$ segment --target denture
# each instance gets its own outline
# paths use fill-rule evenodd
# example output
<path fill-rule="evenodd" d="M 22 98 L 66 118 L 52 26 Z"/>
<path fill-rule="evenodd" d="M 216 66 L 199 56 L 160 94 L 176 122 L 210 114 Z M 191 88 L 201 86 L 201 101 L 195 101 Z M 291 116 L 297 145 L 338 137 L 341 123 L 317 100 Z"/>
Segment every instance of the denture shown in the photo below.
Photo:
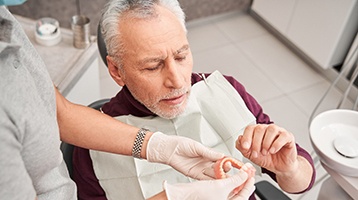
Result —
<path fill-rule="evenodd" d="M 215 178 L 218 179 L 228 178 L 228 174 L 224 171 L 224 167 L 227 162 L 230 162 L 232 167 L 244 170 L 248 175 L 249 176 L 248 179 L 254 176 L 256 171 L 254 167 L 252 165 L 248 167 L 242 162 L 231 157 L 225 157 L 215 162 L 214 166 Z M 244 184 L 243 184 L 233 190 L 234 194 L 237 194 L 244 186 Z"/>

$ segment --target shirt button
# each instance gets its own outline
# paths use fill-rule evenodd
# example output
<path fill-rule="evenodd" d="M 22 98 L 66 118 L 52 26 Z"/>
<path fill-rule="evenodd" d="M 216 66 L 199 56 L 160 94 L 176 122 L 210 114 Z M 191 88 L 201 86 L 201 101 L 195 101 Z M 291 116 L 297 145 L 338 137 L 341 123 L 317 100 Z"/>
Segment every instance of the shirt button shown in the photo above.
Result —
<path fill-rule="evenodd" d="M 20 61 L 17 59 L 16 58 L 13 62 L 13 65 L 16 70 L 20 65 Z"/>

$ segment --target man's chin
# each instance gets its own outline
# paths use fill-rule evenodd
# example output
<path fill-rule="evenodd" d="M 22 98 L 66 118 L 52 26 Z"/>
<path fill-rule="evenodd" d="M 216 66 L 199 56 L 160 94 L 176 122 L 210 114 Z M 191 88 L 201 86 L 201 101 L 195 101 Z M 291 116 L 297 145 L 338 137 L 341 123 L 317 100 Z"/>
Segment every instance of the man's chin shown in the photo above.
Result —
<path fill-rule="evenodd" d="M 176 109 L 172 110 L 169 112 L 161 112 L 163 111 L 156 112 L 157 115 L 165 119 L 173 119 L 179 116 L 183 113 L 184 113 L 185 109 L 185 108 L 181 109 Z"/>
<path fill-rule="evenodd" d="M 159 106 L 158 108 L 164 108 L 162 109 L 155 109 L 155 111 L 152 110 L 152 112 L 163 118 L 168 119 L 173 119 L 179 116 L 185 112 L 189 98 L 190 94 L 190 92 L 189 92 L 187 93 L 186 93 L 183 101 L 177 104 L 173 105 L 169 105 L 164 103 Z"/>
<path fill-rule="evenodd" d="M 153 113 L 155 113 L 159 116 L 166 119 L 173 119 L 179 116 L 184 113 L 186 108 L 187 102 L 187 100 L 186 100 L 179 105 L 171 106 L 169 110 L 159 109 L 155 112 Z"/>

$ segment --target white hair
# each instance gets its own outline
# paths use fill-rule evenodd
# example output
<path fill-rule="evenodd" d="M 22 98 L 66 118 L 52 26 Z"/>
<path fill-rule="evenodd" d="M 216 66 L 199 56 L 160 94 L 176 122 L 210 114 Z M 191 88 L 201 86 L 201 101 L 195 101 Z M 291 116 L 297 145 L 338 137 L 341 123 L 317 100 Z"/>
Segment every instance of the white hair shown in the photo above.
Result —
<path fill-rule="evenodd" d="M 155 6 L 159 5 L 165 7 L 170 11 L 176 16 L 186 32 L 185 21 L 185 15 L 179 4 L 178 0 L 110 0 L 106 5 L 102 13 L 102 17 L 100 23 L 101 29 L 101 33 L 105 43 L 108 55 L 112 57 L 119 68 L 122 65 L 120 57 L 124 51 L 123 41 L 122 40 L 119 26 L 121 18 L 126 17 L 143 18 L 152 18 L 157 16 L 157 13 L 155 11 Z"/>

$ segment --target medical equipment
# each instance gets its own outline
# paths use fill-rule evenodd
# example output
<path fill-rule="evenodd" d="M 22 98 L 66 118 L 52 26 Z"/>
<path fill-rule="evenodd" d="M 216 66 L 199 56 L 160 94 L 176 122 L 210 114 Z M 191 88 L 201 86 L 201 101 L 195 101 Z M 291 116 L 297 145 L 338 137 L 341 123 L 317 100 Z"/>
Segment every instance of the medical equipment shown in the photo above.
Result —
<path fill-rule="evenodd" d="M 312 125 L 313 119 L 320 116 L 316 114 L 322 113 L 325 111 L 332 109 L 332 107 L 328 108 L 324 103 L 332 92 L 338 88 L 342 91 L 340 99 L 338 102 L 336 107 L 333 107 L 333 109 L 348 109 L 352 110 L 356 112 L 358 108 L 358 90 L 355 84 L 357 82 L 358 72 L 358 38 L 356 35 L 356 38 L 352 45 L 351 49 L 347 56 L 347 58 L 343 64 L 341 70 L 338 75 L 324 94 L 314 109 L 309 119 L 309 124 L 308 122 L 309 130 Z M 315 151 L 312 151 L 311 154 L 314 160 L 316 171 L 321 165 L 320 158 Z M 326 180 L 330 174 L 328 173 L 317 179 L 313 187 L 317 185 L 324 180 Z M 350 78 L 348 81 L 346 78 L 347 74 L 350 74 Z M 341 180 L 347 181 L 346 177 Z M 299 198 L 301 199 L 306 195 L 303 195 Z M 320 138 L 324 141 L 326 138 Z M 329 169 L 329 171 L 337 171 L 333 170 Z"/>
<path fill-rule="evenodd" d="M 61 33 L 59 25 L 59 22 L 55 19 L 47 17 L 45 17 L 36 21 L 35 36 L 36 42 L 44 46 L 53 46 L 57 44 L 61 41 Z"/>
<path fill-rule="evenodd" d="M 357 158 L 358 150 L 358 112 L 353 110 L 343 109 L 336 109 L 322 112 L 314 118 L 310 126 L 310 137 L 313 148 L 323 164 L 339 173 L 347 176 L 358 177 L 358 156 Z"/>

